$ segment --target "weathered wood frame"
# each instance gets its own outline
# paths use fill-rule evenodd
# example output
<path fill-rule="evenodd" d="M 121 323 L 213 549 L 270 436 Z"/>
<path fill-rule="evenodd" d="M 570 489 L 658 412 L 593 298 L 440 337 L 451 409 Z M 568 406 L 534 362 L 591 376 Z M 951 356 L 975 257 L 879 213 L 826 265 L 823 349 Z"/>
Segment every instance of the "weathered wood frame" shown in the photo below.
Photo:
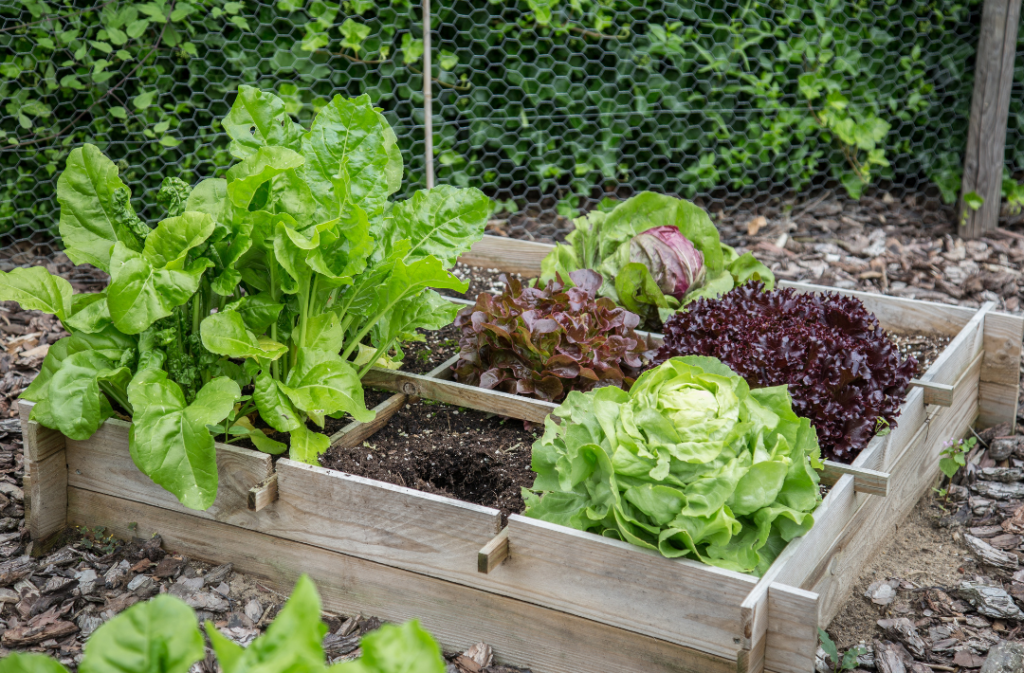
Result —
<path fill-rule="evenodd" d="M 857 476 L 838 473 L 809 534 L 792 542 L 762 579 L 682 560 L 669 560 L 628 544 L 514 515 L 502 532 L 498 511 L 291 461 L 218 443 L 219 495 L 207 512 L 190 511 L 134 468 L 127 449 L 128 423 L 111 419 L 87 442 L 72 441 L 27 419 L 31 403 L 20 403 L 26 442 L 26 501 L 32 538 L 42 543 L 68 525 L 102 525 L 119 536 L 161 534 L 168 548 L 262 576 L 284 591 L 304 571 L 318 583 L 328 610 L 371 613 L 392 621 L 416 617 L 448 647 L 461 648 L 482 640 L 493 645 L 500 658 L 541 671 L 763 671 L 805 673 L 812 669 L 817 627 L 827 625 L 875 552 L 938 475 L 938 454 L 945 439 L 963 434 L 977 416 L 988 423 L 1015 419 L 1019 362 L 1024 319 L 997 313 L 852 292 L 862 299 L 886 327 L 956 336 L 908 396 L 898 427 L 889 436 L 876 438 L 852 466 L 888 476 L 886 498 L 856 486 Z M 378 406 L 378 420 L 349 426 L 331 439 L 357 446 L 414 395 L 466 403 L 468 398 L 446 399 L 451 395 L 475 395 L 469 406 L 487 404 L 506 413 L 536 413 L 536 405 L 442 380 L 440 369 L 411 380 L 377 371 L 371 381 L 395 383 L 401 391 Z M 466 257 L 483 266 L 528 273 L 534 270 L 548 247 L 489 237 Z M 925 405 L 927 385 L 951 387 L 951 406 Z"/>

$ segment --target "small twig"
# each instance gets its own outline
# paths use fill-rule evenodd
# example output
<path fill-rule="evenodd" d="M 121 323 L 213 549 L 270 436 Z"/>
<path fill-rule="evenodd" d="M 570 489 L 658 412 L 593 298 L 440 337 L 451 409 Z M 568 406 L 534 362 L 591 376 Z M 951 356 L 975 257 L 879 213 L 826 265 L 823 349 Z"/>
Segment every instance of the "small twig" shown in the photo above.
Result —
<path fill-rule="evenodd" d="M 979 443 L 987 449 L 990 447 L 980 436 L 974 429 L 973 427 L 968 427 Z"/>
<path fill-rule="evenodd" d="M 332 52 L 328 50 L 320 49 L 318 52 L 326 53 L 331 55 L 340 56 L 352 62 L 362 64 L 380 64 L 389 62 L 391 59 L 375 60 L 365 60 L 346 54 L 343 52 Z"/>
<path fill-rule="evenodd" d="M 585 36 L 594 37 L 600 39 L 612 39 L 619 40 L 623 39 L 622 36 L 605 34 L 597 31 L 594 31 L 576 26 L 565 25 L 564 28 L 581 34 Z"/>

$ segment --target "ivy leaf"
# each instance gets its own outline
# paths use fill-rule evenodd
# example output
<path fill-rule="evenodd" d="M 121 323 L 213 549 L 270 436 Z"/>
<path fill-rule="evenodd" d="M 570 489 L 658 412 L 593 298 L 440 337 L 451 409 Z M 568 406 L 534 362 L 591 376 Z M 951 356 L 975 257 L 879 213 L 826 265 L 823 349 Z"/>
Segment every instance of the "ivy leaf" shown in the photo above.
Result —
<path fill-rule="evenodd" d="M 422 56 L 424 48 L 422 39 L 414 38 L 412 34 L 407 32 L 402 35 L 401 50 L 403 54 L 403 62 L 406 64 L 413 64 L 418 62 Z"/>
<path fill-rule="evenodd" d="M 979 195 L 976 191 L 972 191 L 964 195 L 963 199 L 965 204 L 972 210 L 976 211 L 984 204 L 984 198 Z"/>
<path fill-rule="evenodd" d="M 128 37 L 124 31 L 116 28 L 108 28 L 107 31 L 109 41 L 117 46 L 122 46 L 127 43 Z"/>
<path fill-rule="evenodd" d="M 128 386 L 128 396 L 134 412 L 129 439 L 130 452 L 135 465 L 155 482 L 175 495 L 182 504 L 189 508 L 204 510 L 212 505 L 217 494 L 218 478 L 214 440 L 206 426 L 218 423 L 228 416 L 241 394 L 237 383 L 226 377 L 215 378 L 200 389 L 191 405 L 187 405 L 180 385 L 167 379 L 167 373 L 160 369 L 148 368 L 139 371 Z"/>
<path fill-rule="evenodd" d="M 364 41 L 370 34 L 370 27 L 360 23 L 349 18 L 341 25 L 340 29 L 343 39 L 341 44 L 342 48 L 347 48 L 352 49 L 357 55 Z"/>
<path fill-rule="evenodd" d="M 151 91 L 145 92 L 134 97 L 133 102 L 134 107 L 138 110 L 141 111 L 146 109 L 152 105 L 157 92 L 155 90 Z"/>
<path fill-rule="evenodd" d="M 143 35 L 150 25 L 150 21 L 146 19 L 139 19 L 128 24 L 126 28 L 126 33 L 130 38 L 135 39 Z"/>

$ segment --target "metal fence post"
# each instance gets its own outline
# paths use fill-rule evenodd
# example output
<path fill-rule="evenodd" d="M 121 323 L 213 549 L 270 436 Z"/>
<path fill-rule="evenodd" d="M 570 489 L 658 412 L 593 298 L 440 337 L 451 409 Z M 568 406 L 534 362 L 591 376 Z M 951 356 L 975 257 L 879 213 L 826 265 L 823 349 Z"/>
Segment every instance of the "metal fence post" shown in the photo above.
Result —
<path fill-rule="evenodd" d="M 424 67 L 423 80 L 424 112 L 425 170 L 426 188 L 433 188 L 434 183 L 433 149 L 432 126 L 432 76 L 431 47 L 431 23 L 430 0 L 422 0 L 423 4 L 423 63 Z"/>
<path fill-rule="evenodd" d="M 981 29 L 976 56 L 975 76 L 966 150 L 964 160 L 961 195 L 958 205 L 958 231 L 963 238 L 977 238 L 987 231 L 997 228 L 1001 201 L 1001 188 L 1017 33 L 1020 18 L 1021 0 L 985 0 L 982 13 Z M 976 209 L 967 203 L 967 196 L 974 193 L 984 201 Z"/>

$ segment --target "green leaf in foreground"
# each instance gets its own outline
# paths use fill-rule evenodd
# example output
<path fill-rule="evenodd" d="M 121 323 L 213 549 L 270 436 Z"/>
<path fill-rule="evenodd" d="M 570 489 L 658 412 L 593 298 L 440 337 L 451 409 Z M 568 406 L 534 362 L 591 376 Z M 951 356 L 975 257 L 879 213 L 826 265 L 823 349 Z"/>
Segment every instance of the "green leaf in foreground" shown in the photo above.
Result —
<path fill-rule="evenodd" d="M 42 654 L 26 654 L 14 652 L 0 660 L 0 673 L 67 673 L 67 669 L 54 659 Z"/>
<path fill-rule="evenodd" d="M 187 405 L 180 386 L 167 378 L 167 373 L 157 369 L 145 369 L 138 372 L 128 388 L 129 399 L 135 411 L 130 433 L 130 451 L 135 464 L 155 482 L 175 495 L 183 505 L 193 509 L 206 509 L 213 503 L 217 493 L 218 478 L 214 440 L 206 426 L 220 422 L 225 418 L 241 395 L 237 383 L 226 377 L 215 378 L 202 388 L 191 405 Z"/>
<path fill-rule="evenodd" d="M 399 626 L 387 624 L 364 637 L 360 644 L 362 655 L 360 659 L 331 667 L 332 673 L 444 673 L 445 665 L 436 641 L 414 620 Z"/>
<path fill-rule="evenodd" d="M 167 595 L 160 595 L 146 602 L 133 606 L 97 629 L 85 646 L 85 657 L 79 670 L 84 673 L 187 673 L 193 664 L 203 658 L 205 651 L 203 639 L 192 610 L 180 599 Z"/>
<path fill-rule="evenodd" d="M 692 356 L 672 359 L 640 376 L 628 393 L 610 386 L 586 393 L 572 392 L 552 414 L 563 420 L 560 425 L 548 419 L 543 437 L 534 444 L 532 466 L 537 475 L 532 491 L 524 491 L 525 515 L 627 541 L 672 557 L 688 556 L 716 566 L 742 572 L 762 573 L 790 539 L 807 531 L 814 521 L 811 513 L 820 502 L 818 478 L 812 467 L 821 465 L 816 435 L 806 419 L 795 416 L 785 387 L 750 390 L 746 382 L 715 358 Z"/>
<path fill-rule="evenodd" d="M 324 655 L 321 642 L 328 628 L 320 619 L 321 609 L 320 600 L 312 581 L 306 576 L 301 576 L 289 599 L 265 633 L 243 649 L 220 635 L 209 621 L 206 626 L 224 673 L 287 671 L 303 671 L 316 672 L 324 669 Z M 400 669 L 391 669 L 396 673 Z"/>

